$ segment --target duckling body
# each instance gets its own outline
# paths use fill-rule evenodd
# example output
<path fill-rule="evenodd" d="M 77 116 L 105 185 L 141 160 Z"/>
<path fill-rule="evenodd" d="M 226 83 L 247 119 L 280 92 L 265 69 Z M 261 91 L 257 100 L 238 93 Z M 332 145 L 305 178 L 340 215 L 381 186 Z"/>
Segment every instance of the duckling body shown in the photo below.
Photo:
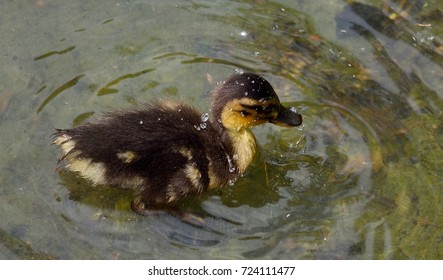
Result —
<path fill-rule="evenodd" d="M 248 73 L 233 76 L 214 90 L 212 98 L 211 115 L 201 113 L 188 104 L 174 101 L 156 101 L 134 111 L 119 111 L 107 113 L 96 122 L 83 124 L 71 129 L 60 129 L 56 131 L 54 143 L 60 146 L 63 152 L 62 160 L 67 162 L 66 168 L 89 180 L 94 184 L 117 186 L 136 190 L 138 194 L 131 206 L 136 213 L 145 214 L 151 210 L 166 209 L 178 201 L 194 194 L 201 194 L 210 189 L 220 188 L 234 182 L 240 175 L 244 173 L 254 158 L 256 150 L 256 140 L 249 127 L 267 122 L 288 126 L 300 125 L 302 121 L 300 115 L 283 107 L 270 84 L 260 76 Z"/>

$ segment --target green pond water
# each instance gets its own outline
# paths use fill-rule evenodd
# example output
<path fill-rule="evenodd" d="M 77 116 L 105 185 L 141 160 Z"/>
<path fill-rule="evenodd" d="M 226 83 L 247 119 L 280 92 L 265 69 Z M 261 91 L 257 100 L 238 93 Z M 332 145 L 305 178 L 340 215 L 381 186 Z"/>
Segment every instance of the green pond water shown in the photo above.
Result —
<path fill-rule="evenodd" d="M 143 1 L 16 0 L 3 2 L 0 23 L 0 259 L 443 259 L 443 4 L 440 0 L 418 1 L 393 1 L 363 0 L 359 3 L 336 0 L 308 1 Z M 254 71 L 269 80 L 285 105 L 295 106 L 305 119 L 301 129 L 282 129 L 269 124 L 253 128 L 261 150 L 255 162 L 235 185 L 183 203 L 182 208 L 203 217 L 202 224 L 188 223 L 166 213 L 147 217 L 136 215 L 130 211 L 131 192 L 93 186 L 57 165 L 60 152 L 51 144 L 54 128 L 65 128 L 96 118 L 101 112 L 114 108 L 130 108 L 158 98 L 176 98 L 188 101 L 204 111 L 208 112 L 209 92 L 216 84 L 237 71 Z"/>

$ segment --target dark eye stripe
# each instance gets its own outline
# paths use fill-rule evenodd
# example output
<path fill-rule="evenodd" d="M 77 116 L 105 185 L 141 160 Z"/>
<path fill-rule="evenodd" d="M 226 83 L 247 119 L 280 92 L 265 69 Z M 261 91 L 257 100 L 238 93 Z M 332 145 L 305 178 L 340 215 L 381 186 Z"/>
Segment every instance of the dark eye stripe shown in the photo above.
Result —
<path fill-rule="evenodd" d="M 251 110 L 256 110 L 257 107 L 261 107 L 259 106 L 251 105 L 239 104 L 243 107 Z"/>
<path fill-rule="evenodd" d="M 251 115 L 251 113 L 245 110 L 244 110 L 240 111 L 240 112 L 243 117 Z"/>
<path fill-rule="evenodd" d="M 268 113 L 272 111 L 274 107 L 272 106 L 264 106 L 266 107 L 262 107 L 263 112 Z"/>
<path fill-rule="evenodd" d="M 255 105 L 248 105 L 242 104 L 241 103 L 242 107 L 252 110 L 253 110 L 259 113 L 263 113 L 266 114 L 271 112 L 275 107 L 274 105 L 263 106 Z"/>

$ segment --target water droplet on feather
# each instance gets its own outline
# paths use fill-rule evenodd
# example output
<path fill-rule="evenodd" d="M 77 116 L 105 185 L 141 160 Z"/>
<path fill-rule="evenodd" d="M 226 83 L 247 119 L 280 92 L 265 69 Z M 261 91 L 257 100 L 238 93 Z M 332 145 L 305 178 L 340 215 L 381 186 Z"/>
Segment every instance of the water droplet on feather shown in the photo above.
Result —
<path fill-rule="evenodd" d="M 291 107 L 290 106 L 289 111 L 296 113 L 297 113 L 297 109 L 295 107 Z"/>
<path fill-rule="evenodd" d="M 235 172 L 236 168 L 236 167 L 232 161 L 232 160 L 228 154 L 227 157 L 227 158 L 229 166 L 229 172 Z"/>
<path fill-rule="evenodd" d="M 209 114 L 207 113 L 205 113 L 201 115 L 201 121 L 204 122 L 208 121 L 209 117 Z"/>

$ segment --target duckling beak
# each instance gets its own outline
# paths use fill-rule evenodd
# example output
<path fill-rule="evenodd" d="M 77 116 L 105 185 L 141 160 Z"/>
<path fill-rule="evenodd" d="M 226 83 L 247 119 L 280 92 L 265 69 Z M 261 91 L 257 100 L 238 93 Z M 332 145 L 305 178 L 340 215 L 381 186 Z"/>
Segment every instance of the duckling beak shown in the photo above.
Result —
<path fill-rule="evenodd" d="M 288 109 L 282 106 L 280 106 L 277 117 L 269 122 L 279 126 L 286 127 L 291 127 L 298 126 L 302 124 L 302 115 L 296 112 L 295 108 L 292 107 Z"/>

